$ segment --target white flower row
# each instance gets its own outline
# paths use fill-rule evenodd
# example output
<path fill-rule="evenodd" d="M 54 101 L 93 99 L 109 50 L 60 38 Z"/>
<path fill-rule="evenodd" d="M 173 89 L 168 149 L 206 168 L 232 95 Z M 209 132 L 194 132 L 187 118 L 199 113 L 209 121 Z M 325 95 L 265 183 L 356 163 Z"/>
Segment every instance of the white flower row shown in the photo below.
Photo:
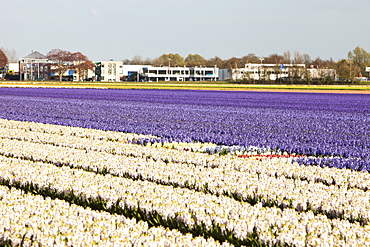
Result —
<path fill-rule="evenodd" d="M 167 144 L 167 148 L 174 147 L 175 149 L 158 148 L 161 144 L 153 144 L 153 146 L 127 145 L 128 141 L 141 138 L 144 135 L 128 134 L 118 132 L 97 130 L 55 125 L 7 120 L 0 119 L 0 136 L 4 138 L 17 138 L 37 142 L 52 143 L 64 146 L 125 155 L 131 154 L 138 157 L 151 157 L 156 160 L 161 159 L 176 163 L 186 163 L 213 167 L 217 167 L 228 170 L 236 170 L 251 173 L 265 174 L 269 176 L 281 176 L 298 179 L 305 180 L 312 182 L 321 181 L 326 183 L 349 188 L 359 188 L 365 190 L 370 190 L 370 174 L 366 172 L 360 172 L 347 169 L 330 168 L 328 167 L 323 168 L 316 166 L 301 166 L 296 163 L 292 164 L 292 158 L 278 158 L 279 162 L 266 162 L 262 165 L 252 159 L 238 158 L 230 155 L 222 156 L 190 152 L 182 150 L 190 145 L 198 146 L 200 144 L 180 143 L 174 143 L 173 146 Z"/>
<path fill-rule="evenodd" d="M 271 202 L 283 207 L 292 206 L 299 211 L 305 211 L 309 209 L 318 210 L 339 218 L 343 214 L 343 218 L 350 219 L 370 220 L 370 191 L 366 191 L 338 186 L 327 186 L 322 183 L 317 183 L 272 176 L 262 174 L 217 168 L 210 168 L 180 163 L 169 163 L 161 161 L 148 160 L 138 157 L 127 157 L 106 153 L 69 148 L 15 140 L 0 139 L 0 152 L 6 155 L 17 157 L 26 157 L 30 159 L 58 163 L 67 163 L 73 167 L 79 167 L 90 170 L 97 171 L 105 169 L 111 174 L 121 176 L 128 174 L 133 177 L 141 177 L 148 180 L 166 184 L 177 184 L 183 187 L 187 184 L 193 185 L 201 190 L 206 186 L 208 190 L 214 194 L 235 193 L 245 200 L 249 197 L 260 197 L 265 202 Z M 270 160 L 266 160 L 258 162 L 261 167 L 282 162 L 277 159 Z M 133 145 L 135 149 L 138 145 Z"/>
<path fill-rule="evenodd" d="M 38 132 L 42 133 L 62 135 L 73 136 L 84 138 L 92 140 L 113 140 L 127 143 L 134 140 L 138 140 L 142 138 L 156 138 L 155 136 L 149 135 L 145 135 L 132 133 L 128 133 L 109 131 L 105 131 L 94 129 L 89 129 L 77 127 L 72 127 L 60 125 L 46 124 L 34 122 L 28 122 L 18 121 L 12 120 L 0 119 L 0 128 L 20 130 L 28 132 Z"/>
<path fill-rule="evenodd" d="M 228 229 L 233 231 L 238 238 L 243 239 L 247 237 L 255 226 L 261 240 L 268 244 L 279 242 L 291 244 L 298 246 L 308 246 L 326 243 L 329 246 L 357 245 L 370 246 L 370 225 L 360 226 L 359 224 L 337 219 L 331 220 L 322 215 L 315 215 L 311 212 L 299 213 L 295 210 L 264 207 L 260 204 L 253 206 L 246 203 L 238 202 L 228 197 L 208 195 L 203 193 L 185 189 L 159 185 L 144 181 L 138 181 L 107 175 L 102 175 L 66 167 L 58 167 L 48 164 L 0 157 L 0 177 L 13 182 L 19 181 L 23 184 L 32 183 L 36 184 L 40 187 L 55 189 L 61 193 L 73 191 L 76 195 L 80 195 L 87 198 L 101 197 L 112 205 L 119 199 L 121 207 L 128 206 L 134 208 L 138 205 L 148 212 L 156 211 L 166 218 L 176 218 L 182 220 L 190 227 L 198 223 L 202 223 L 209 227 L 215 222 L 224 230 Z"/>
<path fill-rule="evenodd" d="M 44 198 L 43 196 L 30 194 L 14 188 L 10 189 L 4 186 L 0 186 L 0 238 L 3 241 L 11 241 L 13 246 L 18 246 L 22 243 L 25 246 L 90 246 L 94 245 L 103 246 L 130 246 L 134 245 L 139 246 L 206 246 L 219 246 L 220 244 L 212 239 L 205 239 L 201 237 L 194 238 L 191 234 L 184 235 L 175 230 L 169 230 L 162 227 L 155 227 L 149 228 L 146 222 L 128 219 L 122 216 L 96 211 L 69 203 L 58 199 L 53 200 L 48 197 Z M 224 242 L 223 246 L 229 245 Z"/>
<path fill-rule="evenodd" d="M 184 143 L 156 143 L 145 146 L 128 144 L 132 140 L 146 137 L 150 139 L 150 136 L 137 135 L 133 134 L 127 134 L 119 132 L 110 132 L 99 130 L 87 129 L 55 125 L 50 125 L 38 123 L 31 123 L 29 128 L 28 123 L 24 122 L 0 119 L 0 138 L 11 138 L 36 142 L 53 144 L 70 147 L 118 154 L 123 155 L 135 154 L 135 156 L 146 157 L 150 157 L 157 160 L 158 159 L 167 160 L 173 162 L 191 163 L 199 165 L 211 162 L 218 156 L 207 155 L 191 152 L 184 152 L 184 150 L 195 150 L 202 149 L 206 146 L 216 144 Z M 156 147 L 164 147 L 159 149 Z"/>

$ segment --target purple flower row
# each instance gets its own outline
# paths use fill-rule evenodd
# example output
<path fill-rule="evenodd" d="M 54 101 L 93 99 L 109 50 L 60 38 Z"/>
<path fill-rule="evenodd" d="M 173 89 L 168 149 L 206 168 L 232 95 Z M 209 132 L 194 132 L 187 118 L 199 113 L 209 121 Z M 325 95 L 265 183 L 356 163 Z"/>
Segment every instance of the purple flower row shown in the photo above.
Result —
<path fill-rule="evenodd" d="M 370 95 L 344 94 L 260 92 L 204 91 L 178 90 L 114 90 L 80 89 L 0 88 L 0 118 L 91 128 L 156 135 L 160 137 L 160 141 L 211 142 L 222 145 L 254 146 L 321 158 L 299 159 L 300 163 L 349 168 L 359 170 L 370 170 Z"/>

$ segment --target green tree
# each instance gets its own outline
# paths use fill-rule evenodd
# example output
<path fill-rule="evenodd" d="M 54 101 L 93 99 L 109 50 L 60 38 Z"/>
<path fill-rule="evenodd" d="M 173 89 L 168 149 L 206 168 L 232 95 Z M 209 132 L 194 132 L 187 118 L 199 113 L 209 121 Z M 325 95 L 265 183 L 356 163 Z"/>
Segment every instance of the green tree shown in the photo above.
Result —
<path fill-rule="evenodd" d="M 207 67 L 211 67 L 215 66 L 219 68 L 224 68 L 224 65 L 225 61 L 219 57 L 217 56 L 213 57 L 215 58 L 211 58 L 206 61 L 206 65 Z"/>
<path fill-rule="evenodd" d="M 348 52 L 348 58 L 350 62 L 355 66 L 353 67 L 358 67 L 360 71 L 360 73 L 365 74 L 365 69 L 370 63 L 370 53 L 366 52 L 363 48 L 357 46 L 353 51 Z"/>
<path fill-rule="evenodd" d="M 348 59 L 343 59 L 337 62 L 337 72 L 340 80 L 342 81 L 349 82 L 353 82 L 354 78 L 359 73 L 360 69 L 357 65 L 354 65 L 352 61 Z"/>
<path fill-rule="evenodd" d="M 168 53 L 170 54 L 163 54 L 158 58 L 153 61 L 153 64 L 156 66 L 184 66 L 185 64 L 184 58 L 178 54 Z"/>
<path fill-rule="evenodd" d="M 191 67 L 200 66 L 205 65 L 207 61 L 206 60 L 205 58 L 198 54 L 189 54 L 185 59 L 186 66 Z"/>

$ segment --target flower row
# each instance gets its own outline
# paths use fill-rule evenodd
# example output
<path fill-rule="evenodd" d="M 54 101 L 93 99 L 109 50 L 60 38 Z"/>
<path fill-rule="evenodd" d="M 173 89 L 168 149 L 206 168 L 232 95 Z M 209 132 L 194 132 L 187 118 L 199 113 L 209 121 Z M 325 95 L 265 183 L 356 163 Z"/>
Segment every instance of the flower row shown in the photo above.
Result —
<path fill-rule="evenodd" d="M 30 194 L 18 189 L 0 186 L 0 234 L 1 238 L 0 242 L 10 242 L 15 246 L 90 246 L 94 245 L 107 246 L 158 245 L 198 246 L 211 245 L 217 246 L 221 245 L 212 238 L 206 239 L 199 237 L 193 238 L 191 234 L 184 235 L 175 230 L 169 230 L 162 227 L 149 227 L 147 223 L 143 221 L 138 222 L 134 219 L 129 219 L 122 216 L 101 211 L 96 211 L 66 202 L 62 200 Z M 225 243 L 222 245 L 226 246 L 229 244 Z"/>
<path fill-rule="evenodd" d="M 222 196 L 214 196 L 186 189 L 164 186 L 144 181 L 139 181 L 106 175 L 102 175 L 66 167 L 56 167 L 50 164 L 0 157 L 0 177 L 12 184 L 18 183 L 22 185 L 34 184 L 41 188 L 46 188 L 57 191 L 58 194 L 71 193 L 81 196 L 87 200 L 97 198 L 101 198 L 107 201 L 109 207 L 118 204 L 122 207 L 139 208 L 148 213 L 157 212 L 165 219 L 175 219 L 181 221 L 190 228 L 202 223 L 208 231 L 216 224 L 223 232 L 232 231 L 238 239 L 245 239 L 256 231 L 260 240 L 267 244 L 284 243 L 300 246 L 313 245 L 323 242 L 333 245 L 369 244 L 370 234 L 370 225 L 362 226 L 358 223 L 351 223 L 345 220 L 335 219 L 331 220 L 322 215 L 314 215 L 311 211 L 299 213 L 291 209 L 282 210 L 275 207 L 264 207 L 259 203 L 253 206 Z"/>
<path fill-rule="evenodd" d="M 60 125 L 46 124 L 34 122 L 14 121 L 15 120 L 0 119 L 0 128 L 5 129 L 9 129 L 18 130 L 20 134 L 25 132 L 40 133 L 56 135 L 68 136 L 72 136 L 79 137 L 84 139 L 95 140 L 115 141 L 119 142 L 128 143 L 145 138 L 155 138 L 154 136 L 137 134 L 133 133 L 125 133 L 113 131 L 103 131 L 95 129 L 89 129 L 77 127 L 72 127 Z"/>
<path fill-rule="evenodd" d="M 91 171 L 104 172 L 118 176 L 143 179 L 163 184 L 192 188 L 209 192 L 216 195 L 228 195 L 252 203 L 261 202 L 265 205 L 275 205 L 282 208 L 291 207 L 298 211 L 312 210 L 316 213 L 324 213 L 333 218 L 342 218 L 359 221 L 365 225 L 370 219 L 370 205 L 369 201 L 370 191 L 344 187 L 312 182 L 296 179 L 290 179 L 263 174 L 216 168 L 211 168 L 180 163 L 172 163 L 161 161 L 148 160 L 140 157 L 128 157 L 106 153 L 42 144 L 16 140 L 2 139 L 0 143 L 0 153 L 7 156 L 47 162 L 60 165 L 66 165 Z M 267 160 L 259 161 L 259 166 L 278 164 L 284 167 L 281 160 L 277 159 Z"/>
<path fill-rule="evenodd" d="M 1 138 L 12 138 L 34 142 L 47 143 L 54 145 L 77 148 L 79 149 L 105 152 L 114 154 L 146 158 L 151 158 L 168 162 L 179 163 L 185 163 L 210 167 L 217 167 L 222 169 L 242 171 L 252 173 L 266 174 L 270 176 L 284 177 L 304 180 L 312 182 L 322 182 L 329 185 L 336 185 L 351 188 L 358 188 L 364 190 L 370 190 L 370 174 L 367 172 L 359 172 L 346 169 L 339 169 L 324 167 L 298 165 L 290 163 L 292 159 L 290 156 L 279 158 L 285 162 L 266 162 L 263 167 L 257 162 L 250 162 L 255 159 L 253 155 L 246 160 L 230 156 L 206 155 L 199 153 L 189 152 L 194 146 L 194 150 L 198 150 L 204 148 L 203 144 L 193 143 L 170 143 L 163 146 L 172 149 L 160 148 L 162 145 L 154 144 L 150 146 L 130 145 L 126 143 L 136 138 L 134 134 L 126 134 L 119 132 L 96 130 L 45 124 L 3 120 L 0 119 L 0 126 L 2 126 L 0 133 Z M 16 129 L 21 131 L 13 131 Z"/>

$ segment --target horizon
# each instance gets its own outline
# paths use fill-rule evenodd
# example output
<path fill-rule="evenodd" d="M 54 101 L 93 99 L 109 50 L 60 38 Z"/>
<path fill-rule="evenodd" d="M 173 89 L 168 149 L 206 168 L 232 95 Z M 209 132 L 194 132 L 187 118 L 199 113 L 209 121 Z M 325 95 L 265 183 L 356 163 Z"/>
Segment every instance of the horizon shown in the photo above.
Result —
<path fill-rule="evenodd" d="M 27 56 L 32 49 L 46 55 L 52 48 L 84 53 L 91 61 L 108 61 L 112 59 L 116 61 L 131 60 L 137 55 L 144 59 L 154 59 L 164 54 L 174 53 L 185 57 L 189 54 L 198 54 L 207 59 L 218 57 L 224 60 L 234 57 L 240 58 L 252 53 L 261 58 L 273 54 L 282 54 L 287 51 L 310 55 L 311 59 L 320 58 L 324 60 L 332 59 L 336 61 L 346 58 L 348 53 L 358 46 L 370 51 L 370 33 L 364 30 L 364 24 L 370 23 L 370 2 L 365 0 L 355 0 L 350 2 L 342 0 L 325 2 L 314 0 L 308 2 L 288 0 L 275 1 L 271 0 L 228 0 L 182 0 L 172 1 L 166 0 L 150 1 L 146 0 L 136 1 L 130 0 L 120 1 L 116 0 L 100 1 L 75 1 L 67 0 L 59 2 L 40 0 L 3 0 L 0 14 L 3 18 L 0 27 L 2 31 L 2 40 L 0 47 L 16 51 L 18 58 Z"/>

